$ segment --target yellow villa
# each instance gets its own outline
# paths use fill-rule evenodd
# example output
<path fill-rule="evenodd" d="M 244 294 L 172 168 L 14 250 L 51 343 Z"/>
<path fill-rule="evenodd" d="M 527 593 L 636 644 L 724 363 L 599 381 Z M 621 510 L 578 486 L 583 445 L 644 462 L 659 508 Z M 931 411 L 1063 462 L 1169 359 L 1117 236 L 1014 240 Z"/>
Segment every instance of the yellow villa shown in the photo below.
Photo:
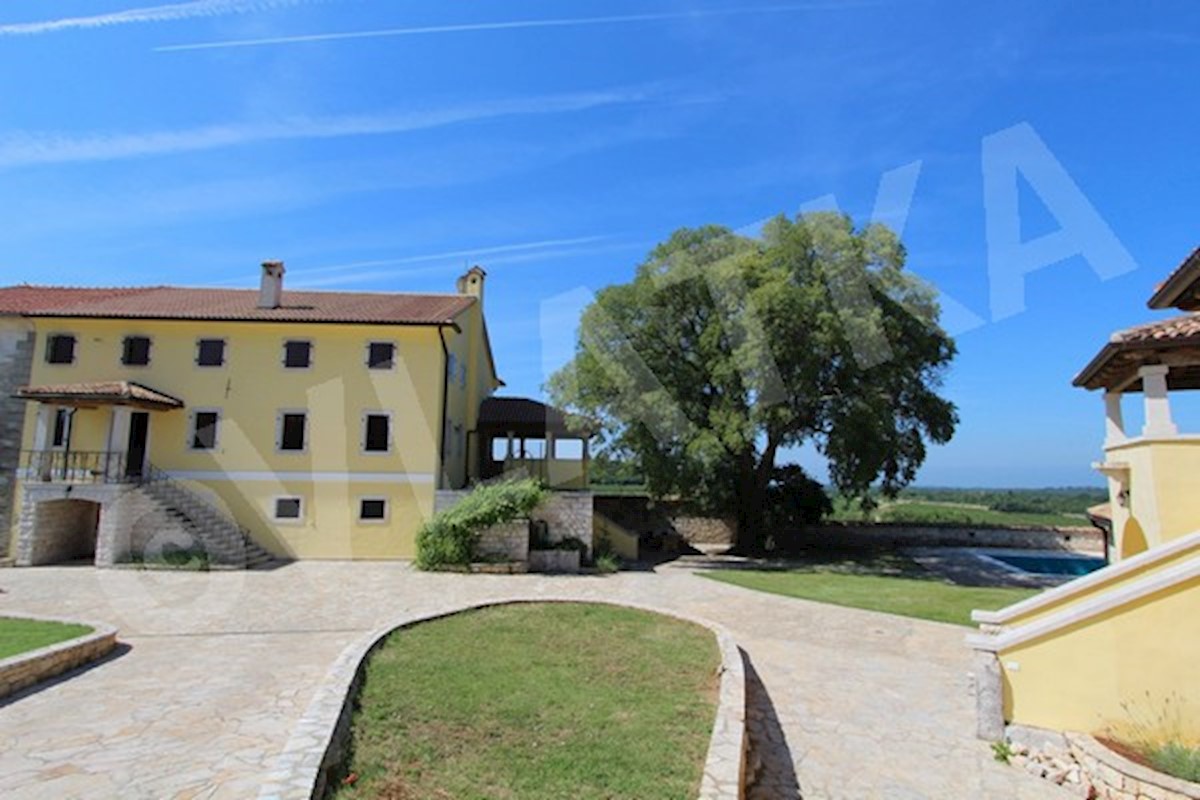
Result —
<path fill-rule="evenodd" d="M 435 508 L 435 494 L 520 465 L 534 468 L 562 487 L 586 484 L 587 442 L 564 442 L 572 434 L 555 425 L 554 411 L 534 401 L 491 396 L 502 384 L 493 359 L 483 310 L 485 271 L 474 266 L 448 294 L 357 293 L 284 290 L 284 264 L 266 262 L 259 291 L 164 287 L 85 289 L 21 285 L 0 289 L 0 528 L 8 557 L 19 566 L 88 558 L 100 566 L 144 558 L 172 549 L 203 549 L 214 563 L 250 567 L 274 558 L 406 558 L 414 555 L 416 530 Z"/>
<path fill-rule="evenodd" d="M 976 651 L 980 737 L 996 740 L 1004 735 L 1006 725 L 1085 734 L 1116 733 L 1136 720 L 1154 720 L 1162 732 L 1192 746 L 1200 745 L 1200 540 L 1200 436 L 1180 432 L 1172 414 L 1171 401 L 1200 384 L 1200 251 L 1196 249 L 1148 301 L 1153 310 L 1181 310 L 1184 314 L 1117 332 L 1075 379 L 1076 386 L 1102 393 L 1106 424 L 1103 460 L 1095 465 L 1109 482 L 1110 566 L 997 612 L 974 612 L 982 630 L 968 639 Z M 1141 429 L 1133 430 L 1125 422 L 1125 401 L 1141 396 Z"/>

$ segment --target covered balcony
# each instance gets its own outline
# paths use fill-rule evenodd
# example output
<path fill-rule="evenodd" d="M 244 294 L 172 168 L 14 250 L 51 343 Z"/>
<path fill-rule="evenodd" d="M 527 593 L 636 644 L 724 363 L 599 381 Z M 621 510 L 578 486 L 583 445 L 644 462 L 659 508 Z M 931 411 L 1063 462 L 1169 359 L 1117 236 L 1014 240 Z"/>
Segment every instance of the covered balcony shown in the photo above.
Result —
<path fill-rule="evenodd" d="M 486 398 L 481 405 L 478 423 L 479 449 L 478 479 L 487 480 L 507 474 L 526 474 L 539 478 L 552 488 L 565 489 L 584 489 L 588 487 L 589 440 L 594 434 L 594 423 L 540 402 L 525 398 L 494 398 Z"/>
<path fill-rule="evenodd" d="M 183 408 L 181 400 L 139 384 L 125 381 L 114 381 L 21 387 L 14 397 L 38 404 L 33 449 L 21 452 L 17 477 L 24 481 L 46 483 L 125 483 L 143 481 L 150 469 L 148 461 L 152 414 Z"/>
<path fill-rule="evenodd" d="M 1075 386 L 1103 391 L 1105 418 L 1104 460 L 1094 467 L 1106 477 L 1109 486 L 1114 560 L 1127 558 L 1200 528 L 1200 435 L 1180 431 L 1172 404 L 1179 394 L 1200 389 L 1200 315 L 1191 314 L 1118 332 L 1075 380 Z M 1140 426 L 1126 423 L 1127 406 L 1126 395 L 1141 395 Z"/>

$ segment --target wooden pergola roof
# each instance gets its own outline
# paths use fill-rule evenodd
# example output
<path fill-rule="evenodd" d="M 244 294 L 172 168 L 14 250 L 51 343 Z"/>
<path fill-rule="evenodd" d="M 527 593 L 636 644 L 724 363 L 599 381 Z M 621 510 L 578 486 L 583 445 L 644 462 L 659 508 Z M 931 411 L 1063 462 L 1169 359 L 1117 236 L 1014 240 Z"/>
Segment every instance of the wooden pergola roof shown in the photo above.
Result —
<path fill-rule="evenodd" d="M 531 438 L 543 438 L 548 433 L 565 437 L 590 437 L 597 427 L 593 421 L 529 398 L 490 397 L 481 402 L 478 424 L 478 429 L 494 434 L 512 432 L 517 436 Z"/>
<path fill-rule="evenodd" d="M 1105 389 L 1109 391 L 1136 392 L 1142 389 L 1138 373 L 1139 367 L 1163 364 L 1171 367 L 1168 377 L 1168 388 L 1174 390 L 1200 389 L 1200 312 L 1118 331 L 1074 380 L 1073 385 L 1089 389 Z"/>

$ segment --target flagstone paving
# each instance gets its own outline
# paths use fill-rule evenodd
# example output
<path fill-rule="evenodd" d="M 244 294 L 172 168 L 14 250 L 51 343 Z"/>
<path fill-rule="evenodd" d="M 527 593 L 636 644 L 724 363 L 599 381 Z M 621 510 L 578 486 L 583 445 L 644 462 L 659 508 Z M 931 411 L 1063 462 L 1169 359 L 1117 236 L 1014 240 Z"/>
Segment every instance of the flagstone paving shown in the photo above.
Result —
<path fill-rule="evenodd" d="M 1036 800 L 1070 797 L 1063 790 L 994 761 L 987 743 L 976 741 L 963 628 L 784 598 L 708 581 L 679 564 L 607 577 L 471 576 L 420 573 L 401 563 L 303 562 L 265 573 L 153 573 L 73 567 L 0 570 L 0 613 L 9 610 L 106 621 L 118 627 L 126 650 L 109 661 L 0 706 L 0 796 L 8 798 L 254 798 L 317 688 L 341 651 L 402 612 L 432 612 L 447 605 L 541 595 L 631 601 L 704 617 L 730 629 L 750 663 L 749 720 L 754 759 L 762 764 L 749 798 L 1008 798 Z"/>

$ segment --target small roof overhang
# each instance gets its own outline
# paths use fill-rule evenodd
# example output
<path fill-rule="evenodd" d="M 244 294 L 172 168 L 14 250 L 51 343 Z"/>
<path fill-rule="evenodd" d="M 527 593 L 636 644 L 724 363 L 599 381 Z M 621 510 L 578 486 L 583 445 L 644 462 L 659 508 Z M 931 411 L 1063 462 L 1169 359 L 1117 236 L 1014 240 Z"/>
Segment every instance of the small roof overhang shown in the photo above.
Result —
<path fill-rule="evenodd" d="M 95 407 L 108 405 L 128 406 L 151 410 L 170 410 L 184 407 L 184 403 L 179 399 L 137 383 L 128 381 L 107 381 L 20 387 L 13 396 L 19 399 L 77 407 Z"/>
<path fill-rule="evenodd" d="M 1143 389 L 1137 371 L 1144 366 L 1165 364 L 1171 367 L 1168 377 L 1168 388 L 1174 390 L 1200 390 L 1200 314 L 1188 314 L 1182 316 L 1118 331 L 1073 381 L 1073 385 L 1091 390 L 1100 389 L 1118 392 L 1137 392 Z"/>

